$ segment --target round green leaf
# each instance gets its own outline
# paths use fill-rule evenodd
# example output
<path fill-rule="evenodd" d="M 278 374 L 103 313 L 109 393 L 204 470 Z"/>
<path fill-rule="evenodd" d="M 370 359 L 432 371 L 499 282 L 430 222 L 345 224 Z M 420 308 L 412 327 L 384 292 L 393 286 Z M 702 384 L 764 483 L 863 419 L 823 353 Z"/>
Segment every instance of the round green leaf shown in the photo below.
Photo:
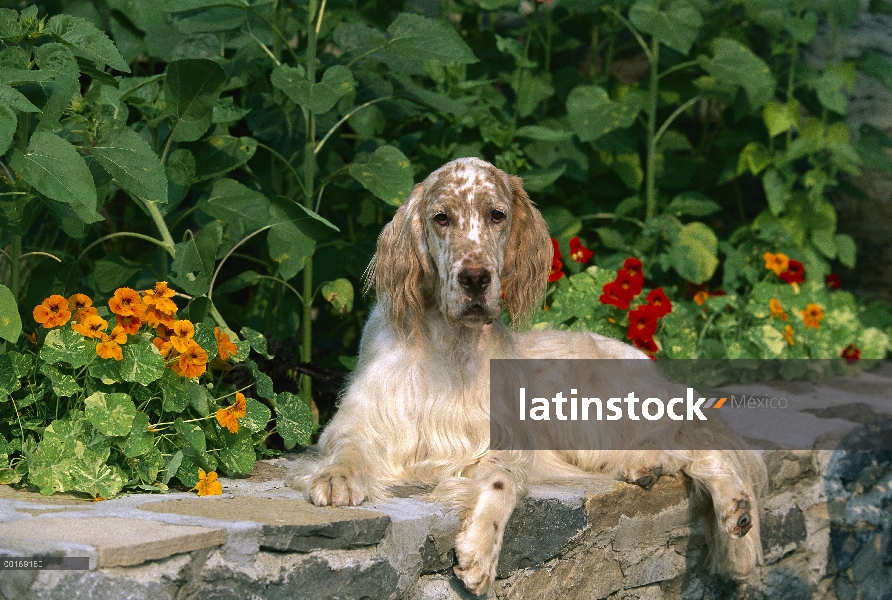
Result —
<path fill-rule="evenodd" d="M 134 382 L 146 385 L 157 380 L 164 374 L 165 364 L 157 349 L 150 341 L 131 341 L 123 346 L 123 359 L 121 363 L 121 375 L 125 381 Z"/>
<path fill-rule="evenodd" d="M 276 396 L 276 430 L 287 444 L 295 444 L 306 445 L 310 440 L 313 429 L 313 420 L 311 411 L 301 398 L 289 392 L 282 392 Z"/>
<path fill-rule="evenodd" d="M 112 436 L 124 436 L 130 434 L 137 411 L 133 402 L 127 394 L 121 393 L 112 393 L 96 392 L 85 399 L 85 411 L 87 418 L 96 429 L 105 435 Z"/>
<path fill-rule="evenodd" d="M 18 339 L 22 330 L 22 323 L 15 298 L 11 290 L 4 285 L 0 284 L 0 338 L 15 343 Z"/>
<path fill-rule="evenodd" d="M 349 167 L 349 174 L 378 198 L 394 206 L 400 206 L 408 197 L 414 182 L 414 173 L 409 160 L 400 150 L 392 146 L 381 146 L 375 150 L 367 163 L 352 163 Z"/>

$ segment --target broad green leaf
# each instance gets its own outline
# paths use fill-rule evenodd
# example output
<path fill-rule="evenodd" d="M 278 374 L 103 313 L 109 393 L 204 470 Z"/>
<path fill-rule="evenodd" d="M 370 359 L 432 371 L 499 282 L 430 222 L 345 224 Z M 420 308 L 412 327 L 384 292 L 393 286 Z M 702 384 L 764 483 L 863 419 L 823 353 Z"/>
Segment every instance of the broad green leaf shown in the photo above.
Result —
<path fill-rule="evenodd" d="M 195 182 L 206 180 L 226 173 L 244 164 L 254 156 L 257 148 L 257 141 L 249 137 L 217 136 L 210 136 L 200 144 L 193 147 L 195 167 L 194 178 Z"/>
<path fill-rule="evenodd" d="M 815 87 L 818 99 L 822 106 L 841 115 L 847 115 L 847 98 L 845 94 L 842 90 L 843 82 L 835 72 L 826 71 L 818 80 Z"/>
<path fill-rule="evenodd" d="M 600 238 L 603 245 L 608 248 L 620 250 L 625 250 L 628 246 L 628 245 L 625 239 L 619 232 L 612 228 L 608 227 L 602 227 L 595 230 Z"/>
<path fill-rule="evenodd" d="M 207 450 L 206 437 L 204 432 L 200 426 L 196 423 L 185 423 L 181 418 L 177 418 L 174 424 L 175 429 L 189 444 L 193 448 L 197 451 L 203 453 Z"/>
<path fill-rule="evenodd" d="M 120 256 L 111 255 L 101 258 L 93 263 L 92 278 L 96 285 L 96 289 L 105 294 L 109 294 L 119 287 L 123 287 L 130 278 L 144 268 L 143 264 L 129 260 Z"/>
<path fill-rule="evenodd" d="M 573 135 L 572 131 L 554 129 L 550 127 L 546 127 L 535 125 L 527 125 L 517 129 L 515 133 L 515 137 L 523 137 L 537 140 L 552 141 L 569 141 Z"/>
<path fill-rule="evenodd" d="M 129 127 L 119 121 L 112 121 L 101 124 L 104 132 L 90 153 L 115 179 L 127 191 L 159 204 L 166 204 L 168 199 L 168 183 L 165 172 L 160 160 L 143 138 Z"/>
<path fill-rule="evenodd" d="M 100 30 L 91 23 L 79 17 L 63 14 L 59 14 L 50 18 L 45 29 L 58 40 L 67 44 L 94 61 L 100 62 L 120 71 L 131 72 L 129 67 L 111 40 Z"/>
<path fill-rule="evenodd" d="M 240 236 L 244 233 L 262 228 L 269 223 L 269 199 L 263 194 L 249 188 L 234 180 L 223 178 L 215 181 L 210 194 L 207 198 L 199 201 L 198 206 L 201 211 L 225 223 Z M 234 243 L 239 240 L 230 240 Z"/>
<path fill-rule="evenodd" d="M 535 77 L 530 70 L 523 69 L 516 72 L 512 83 L 517 99 L 517 106 L 518 114 L 522 119 L 532 115 L 541 102 L 553 96 L 555 91 L 550 82 L 550 74 Z"/>
<path fill-rule="evenodd" d="M 206 387 L 187 379 L 185 383 L 185 387 L 190 399 L 190 406 L 201 416 L 207 416 L 209 413 L 209 404 L 213 399 Z"/>
<path fill-rule="evenodd" d="M 11 358 L 7 353 L 0 355 L 0 401 L 5 401 L 5 397 L 15 391 L 21 388 L 19 377 L 15 371 Z"/>
<path fill-rule="evenodd" d="M 347 67 L 340 65 L 332 66 L 325 71 L 320 82 L 314 83 L 307 80 L 303 67 L 296 68 L 285 65 L 279 65 L 273 71 L 271 80 L 273 85 L 283 91 L 292 101 L 316 114 L 323 114 L 331 110 L 341 97 L 353 93 L 356 85 L 352 73 Z"/>
<path fill-rule="evenodd" d="M 863 73 L 875 79 L 888 90 L 892 92 L 892 60 L 881 54 L 871 51 L 865 51 L 860 57 L 857 64 L 857 68 Z"/>
<path fill-rule="evenodd" d="M 409 160 L 400 150 L 392 146 L 382 146 L 377 148 L 368 161 L 363 163 L 352 163 L 349 167 L 349 174 L 378 198 L 393 206 L 400 206 L 408 197 L 413 185 L 414 173 Z"/>
<path fill-rule="evenodd" d="M 399 73 L 391 73 L 390 80 L 398 83 L 402 90 L 400 95 L 417 101 L 435 109 L 440 112 L 447 113 L 458 116 L 462 116 L 466 114 L 469 109 L 467 104 L 440 93 L 425 89 L 414 83 L 410 76 Z M 353 116 L 364 114 L 369 109 L 365 109 Z M 373 106 L 368 108 L 378 108 Z"/>
<path fill-rule="evenodd" d="M 248 327 L 242 327 L 240 331 L 241 337 L 250 343 L 250 346 L 254 351 L 268 359 L 272 358 L 274 356 L 268 353 L 267 339 L 263 334 Z"/>
<path fill-rule="evenodd" d="M 227 431 L 222 432 L 222 436 L 224 440 L 225 447 L 220 453 L 220 461 L 228 474 L 232 475 L 237 474 L 249 474 L 256 460 L 256 456 L 253 449 L 253 444 L 250 430 L 239 429 L 238 434 L 231 434 Z"/>
<path fill-rule="evenodd" d="M 718 246 L 718 241 L 714 232 L 707 226 L 699 222 L 692 222 L 681 227 L 677 241 L 672 247 L 669 254 L 669 259 L 672 266 L 682 277 L 688 281 L 699 284 L 711 278 L 719 263 L 717 256 Z"/>
<path fill-rule="evenodd" d="M 700 59 L 703 67 L 713 76 L 724 83 L 740 87 L 745 90 L 750 106 L 754 109 L 760 108 L 770 100 L 774 92 L 775 81 L 768 66 L 748 48 L 738 41 L 730 38 L 719 38 L 714 41 L 712 46 L 714 54 L 712 59 Z"/>
<path fill-rule="evenodd" d="M 178 120 L 174 129 L 174 141 L 193 141 L 199 139 L 211 126 L 213 108 L 226 83 L 226 75 L 222 67 L 214 61 L 202 58 L 175 60 L 169 64 L 164 92 L 166 101 Z"/>
<path fill-rule="evenodd" d="M 156 448 L 153 446 L 149 448 L 148 452 L 141 456 L 137 468 L 137 473 L 141 480 L 146 483 L 155 483 L 159 473 L 165 466 L 169 464 Z"/>
<path fill-rule="evenodd" d="M 219 7 L 230 7 L 247 8 L 252 4 L 245 0 L 167 0 L 164 10 L 168 12 L 173 13 L 188 11 L 199 9 Z M 258 1 L 253 4 L 261 4 Z"/>
<path fill-rule="evenodd" d="M 270 207 L 270 222 L 272 226 L 267 236 L 267 242 L 271 259 L 279 264 L 277 274 L 284 279 L 288 280 L 295 276 L 303 267 L 307 258 L 314 254 L 316 246 L 315 240 L 306 234 L 297 226 L 296 222 L 304 217 L 304 213 L 300 212 L 299 205 L 291 200 L 280 196 L 274 198 Z"/>
<path fill-rule="evenodd" d="M 11 144 L 17 128 L 18 122 L 16 114 L 11 109 L 4 105 L 0 105 L 0 155 L 4 155 Z"/>
<path fill-rule="evenodd" d="M 16 89 L 4 83 L 0 83 L 0 105 L 23 112 L 39 112 L 41 111 L 20 92 Z"/>
<path fill-rule="evenodd" d="M 172 273 L 171 280 L 174 284 L 188 294 L 197 296 L 205 294 L 208 290 L 215 265 L 216 252 L 222 240 L 222 226 L 217 222 L 211 222 L 206 225 L 190 240 L 176 244 L 175 249 L 176 256 L 171 266 Z"/>
<path fill-rule="evenodd" d="M 177 414 L 183 412 L 190 404 L 190 395 L 186 388 L 183 378 L 179 377 L 171 370 L 167 370 L 162 378 L 162 390 L 163 396 L 162 407 L 163 411 Z"/>
<path fill-rule="evenodd" d="M 195 323 L 195 329 L 194 338 L 196 342 L 205 350 L 208 355 L 208 361 L 212 360 L 218 353 L 218 345 L 216 341 L 214 328 L 204 323 Z"/>
<path fill-rule="evenodd" d="M 11 361 L 14 372 L 17 377 L 25 377 L 29 375 L 34 365 L 34 359 L 33 355 L 27 354 L 23 354 L 13 351 L 8 351 L 6 354 Z"/>
<path fill-rule="evenodd" d="M 768 169 L 763 177 L 763 185 L 770 210 L 776 216 L 781 214 L 784 210 L 791 197 L 791 193 L 786 183 L 781 175 L 774 169 Z"/>
<path fill-rule="evenodd" d="M 340 278 L 333 281 L 327 282 L 322 286 L 321 291 L 322 296 L 327 302 L 331 303 L 333 307 L 339 314 L 344 315 L 352 311 L 353 306 L 354 294 L 353 286 L 350 281 L 344 278 Z"/>
<path fill-rule="evenodd" d="M 136 407 L 130 397 L 123 393 L 112 393 L 96 392 L 84 400 L 86 417 L 96 429 L 105 435 L 112 436 L 124 436 L 130 434 L 134 419 L 137 413 Z"/>
<path fill-rule="evenodd" d="M 837 248 L 835 239 L 832 231 L 828 230 L 820 230 L 816 231 L 811 231 L 811 237 L 812 243 L 819 252 L 829 259 L 834 259 L 837 255 Z"/>
<path fill-rule="evenodd" d="M 845 266 L 851 269 L 855 268 L 856 260 L 856 245 L 852 237 L 846 234 L 837 234 L 835 238 L 838 254 L 839 261 Z"/>
<path fill-rule="evenodd" d="M 124 478 L 121 471 L 118 467 L 95 460 L 88 463 L 78 460 L 74 460 L 69 471 L 73 484 L 72 489 L 86 493 L 95 497 L 112 498 L 123 488 Z"/>
<path fill-rule="evenodd" d="M 39 123 L 38 130 L 45 131 L 52 131 L 58 128 L 59 121 L 73 96 L 78 90 L 80 71 L 74 56 L 69 48 L 61 44 L 49 43 L 38 47 L 34 53 L 35 61 L 42 72 L 53 76 L 52 90 L 49 98 L 44 104 L 38 117 Z"/>
<path fill-rule="evenodd" d="M 51 384 L 53 391 L 57 396 L 64 397 L 72 396 L 83 390 L 82 389 L 71 374 L 64 373 L 47 362 L 40 365 L 40 371 L 50 379 Z"/>
<path fill-rule="evenodd" d="M 635 191 L 640 189 L 644 179 L 644 172 L 641 163 L 640 155 L 636 152 L 630 153 L 615 153 L 611 167 L 629 189 Z"/>
<path fill-rule="evenodd" d="M 139 457 L 149 452 L 153 447 L 154 437 L 152 433 L 148 431 L 149 416 L 142 412 L 137 412 L 133 418 L 131 432 L 122 446 L 125 456 L 129 458 Z"/>
<path fill-rule="evenodd" d="M 14 150 L 9 164 L 22 178 L 39 192 L 52 199 L 70 206 L 86 224 L 103 220 L 96 210 L 97 204 L 97 194 L 91 174 L 84 160 L 70 143 L 54 134 L 46 132 L 35 132 L 32 136 L 26 153 Z"/>
<path fill-rule="evenodd" d="M 51 330 L 48 334 L 39 354 L 42 359 L 48 363 L 55 364 L 62 362 L 66 363 L 76 368 L 85 365 L 85 338 L 68 326 Z"/>
<path fill-rule="evenodd" d="M 567 112 L 571 126 L 580 140 L 584 142 L 593 141 L 614 130 L 628 127 L 633 124 L 639 111 L 635 106 L 612 101 L 609 97 L 606 90 L 597 86 L 577 86 L 569 95 L 566 102 Z"/>
<path fill-rule="evenodd" d="M 671 214 L 677 217 L 684 215 L 699 217 L 710 215 L 721 210 L 721 206 L 717 203 L 702 194 L 695 192 L 685 192 L 675 196 L 663 212 Z"/>
<path fill-rule="evenodd" d="M 7 38 L 16 38 L 23 35 L 23 29 L 19 20 L 19 16 L 17 12 L 8 8 L 0 8 L 0 39 Z M 19 41 L 15 40 L 16 44 Z"/>
<path fill-rule="evenodd" d="M 784 104 L 775 101 L 771 101 L 764 106 L 763 113 L 763 120 L 768 130 L 770 136 L 773 137 L 789 130 L 797 128 L 801 117 L 799 113 L 798 104 L 795 102 Z"/>
<path fill-rule="evenodd" d="M 168 205 L 163 208 L 169 211 L 176 207 L 185 197 L 194 180 L 196 172 L 196 164 L 194 155 L 188 150 L 183 148 L 179 148 L 168 156 L 165 172 L 168 184 Z"/>
<path fill-rule="evenodd" d="M 252 433 L 264 432 L 271 417 L 271 413 L 270 409 L 258 401 L 251 398 L 246 399 L 246 416 L 239 420 L 240 426 L 245 428 Z"/>
<path fill-rule="evenodd" d="M 470 64 L 478 62 L 472 51 L 452 26 L 443 21 L 435 20 L 409 13 L 401 13 L 390 25 L 387 30 L 390 39 L 384 52 L 415 60 L 438 60 L 445 63 L 456 62 L 463 64 Z"/>
<path fill-rule="evenodd" d="M 180 467 L 183 461 L 184 455 L 182 451 L 176 451 L 171 457 L 167 464 L 164 475 L 162 479 L 163 483 L 167 484 L 173 477 L 177 476 Z"/>
<path fill-rule="evenodd" d="M 823 4 L 829 14 L 832 18 L 835 24 L 842 26 L 844 28 L 848 28 L 852 26 L 857 18 L 860 11 L 860 3 L 849 0 L 824 0 Z"/>
<path fill-rule="evenodd" d="M 300 397 L 288 392 L 282 392 L 276 396 L 276 430 L 287 444 L 294 444 L 305 445 L 310 441 L 313 429 L 313 418 L 310 410 Z"/>
<path fill-rule="evenodd" d="M 233 97 L 229 96 L 224 98 L 219 98 L 215 103 L 212 114 L 212 121 L 214 124 L 221 123 L 235 123 L 239 121 L 249 113 L 251 109 L 245 109 L 235 105 Z"/>
<path fill-rule="evenodd" d="M 752 175 L 757 175 L 773 163 L 771 154 L 761 143 L 755 142 L 749 142 L 743 149 L 738 159 L 736 174 L 740 175 L 748 170 Z"/>
<path fill-rule="evenodd" d="M 272 380 L 269 376 L 262 372 L 256 362 L 247 358 L 243 362 L 251 371 L 254 378 L 257 394 L 261 397 L 266 398 L 271 400 L 276 398 Z"/>
<path fill-rule="evenodd" d="M 95 357 L 88 363 L 88 372 L 91 377 L 98 379 L 108 385 L 121 381 L 121 373 L 120 362 L 113 358 L 103 359 L 95 355 L 95 350 L 91 350 Z M 95 347 L 95 341 L 90 343 Z"/>
<path fill-rule="evenodd" d="M 139 383 L 145 386 L 157 380 L 164 374 L 165 364 L 156 347 L 149 341 L 130 340 L 123 347 L 123 359 L 120 364 L 122 378 L 126 381 Z"/>
<path fill-rule="evenodd" d="M 22 323 L 15 298 L 11 290 L 4 285 L 0 284 L 0 339 L 6 340 L 14 344 L 16 343 L 22 331 Z"/>
<path fill-rule="evenodd" d="M 671 2 L 665 10 L 660 10 L 660 3 L 655 0 L 639 0 L 631 8 L 629 12 L 629 19 L 636 28 L 655 37 L 663 44 L 683 54 L 687 54 L 696 39 L 703 21 L 700 11 L 691 3 L 684 0 L 678 0 Z"/>
<path fill-rule="evenodd" d="M 870 125 L 865 124 L 860 127 L 861 135 L 855 147 L 856 150 L 864 166 L 880 171 L 887 175 L 892 175 L 892 158 L 887 154 L 886 149 L 892 147 L 892 138 L 878 129 Z"/>
<path fill-rule="evenodd" d="M 522 174 L 524 189 L 529 192 L 540 192 L 559 179 L 566 172 L 566 165 L 560 165 L 558 166 L 550 167 L 543 169 L 535 169 Z"/>

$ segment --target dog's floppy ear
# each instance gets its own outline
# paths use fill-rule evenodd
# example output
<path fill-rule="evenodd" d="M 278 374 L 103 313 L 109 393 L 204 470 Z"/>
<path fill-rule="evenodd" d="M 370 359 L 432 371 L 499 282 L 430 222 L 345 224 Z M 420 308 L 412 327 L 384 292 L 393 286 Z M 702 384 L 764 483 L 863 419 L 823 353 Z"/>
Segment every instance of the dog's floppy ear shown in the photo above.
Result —
<path fill-rule="evenodd" d="M 422 213 L 424 185 L 416 184 L 406 202 L 397 211 L 392 221 L 385 226 L 378 239 L 376 253 L 366 272 L 366 288 L 375 287 L 379 304 L 384 308 L 386 316 L 393 329 L 404 336 L 418 326 L 423 308 L 426 278 L 432 269 L 428 256 Z"/>
<path fill-rule="evenodd" d="M 520 324 L 529 319 L 545 292 L 553 254 L 553 250 L 547 226 L 539 212 L 533 205 L 523 187 L 521 177 L 509 176 L 510 191 L 512 198 L 513 214 L 505 258 L 505 276 L 504 299 L 514 324 Z"/>

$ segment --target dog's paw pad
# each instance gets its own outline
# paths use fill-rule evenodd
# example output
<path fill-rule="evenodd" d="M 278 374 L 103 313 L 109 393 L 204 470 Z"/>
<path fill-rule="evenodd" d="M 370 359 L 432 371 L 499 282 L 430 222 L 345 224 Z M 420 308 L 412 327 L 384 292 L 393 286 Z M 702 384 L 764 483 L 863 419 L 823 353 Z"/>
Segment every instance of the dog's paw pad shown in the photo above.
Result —
<path fill-rule="evenodd" d="M 729 535 L 733 538 L 739 538 L 745 536 L 754 525 L 754 520 L 750 511 L 751 503 L 747 497 L 732 500 L 730 504 L 730 510 L 727 511 L 722 520 L 725 528 Z"/>
<path fill-rule="evenodd" d="M 317 506 L 357 506 L 365 500 L 367 494 L 364 484 L 348 469 L 334 465 L 321 470 L 314 478 L 309 489 L 310 500 Z"/>
<path fill-rule="evenodd" d="M 636 484 L 645 489 L 647 489 L 652 486 L 655 480 L 655 476 L 645 475 L 635 480 Z"/>

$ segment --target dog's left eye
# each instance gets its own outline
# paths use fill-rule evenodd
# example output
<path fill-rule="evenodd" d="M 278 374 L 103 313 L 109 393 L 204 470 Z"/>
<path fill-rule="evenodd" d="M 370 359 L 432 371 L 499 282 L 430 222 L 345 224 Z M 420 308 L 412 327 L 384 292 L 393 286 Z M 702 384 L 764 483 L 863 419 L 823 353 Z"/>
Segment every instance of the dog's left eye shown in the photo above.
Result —
<path fill-rule="evenodd" d="M 506 215 L 502 211 L 498 210 L 493 210 L 491 213 L 491 218 L 494 223 L 499 223 L 505 219 Z"/>

